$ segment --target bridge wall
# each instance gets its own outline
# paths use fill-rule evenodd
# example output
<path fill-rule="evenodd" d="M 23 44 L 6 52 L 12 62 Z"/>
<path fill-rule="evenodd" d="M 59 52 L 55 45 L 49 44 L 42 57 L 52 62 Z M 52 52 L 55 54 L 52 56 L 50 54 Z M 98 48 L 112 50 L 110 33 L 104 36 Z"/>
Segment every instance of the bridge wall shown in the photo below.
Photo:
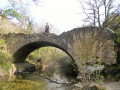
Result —
<path fill-rule="evenodd" d="M 72 47 L 74 49 L 74 53 L 80 58 L 82 59 L 80 60 L 86 60 L 86 63 L 91 64 L 96 63 L 100 61 L 104 64 L 109 64 L 107 65 L 115 64 L 116 62 L 116 52 L 115 48 L 116 46 L 114 42 L 115 37 L 115 33 L 111 30 L 106 28 L 107 29 L 102 29 L 95 27 L 85 27 L 83 28 L 76 28 L 66 33 L 61 34 L 60 37 L 64 38 L 67 42 L 68 43 L 69 41 L 69 43 Z"/>
<path fill-rule="evenodd" d="M 110 64 L 108 65 L 115 64 L 116 62 L 116 55 L 114 39 L 114 32 L 108 29 L 102 30 L 100 28 L 94 27 L 86 27 L 82 28 L 76 28 L 70 31 L 63 33 L 62 34 L 58 36 L 53 34 L 33 34 L 31 35 L 19 33 L 19 34 L 4 35 L 0 35 L 0 37 L 4 38 L 6 41 L 8 49 L 14 57 L 14 62 L 21 62 L 25 61 L 26 57 L 33 51 L 41 47 L 47 46 L 51 46 L 56 47 L 63 50 L 65 52 L 76 62 L 78 67 L 81 65 L 79 63 L 82 61 L 80 60 L 85 60 L 87 61 L 85 62 L 90 64 L 97 63 L 100 59 L 103 64 Z"/>

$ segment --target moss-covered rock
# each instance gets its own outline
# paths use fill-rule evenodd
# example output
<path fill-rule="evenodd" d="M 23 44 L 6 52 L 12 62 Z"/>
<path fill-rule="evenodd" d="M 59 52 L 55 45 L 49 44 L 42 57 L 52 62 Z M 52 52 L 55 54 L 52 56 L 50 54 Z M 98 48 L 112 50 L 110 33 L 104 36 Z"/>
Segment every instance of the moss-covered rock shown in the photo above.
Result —
<path fill-rule="evenodd" d="M 39 82 L 38 84 L 37 82 L 28 80 L 17 79 L 9 83 L 6 87 L 2 88 L 4 90 L 26 90 L 24 89 L 28 90 L 32 90 L 32 88 L 36 86 L 36 87 L 39 86 Z"/>

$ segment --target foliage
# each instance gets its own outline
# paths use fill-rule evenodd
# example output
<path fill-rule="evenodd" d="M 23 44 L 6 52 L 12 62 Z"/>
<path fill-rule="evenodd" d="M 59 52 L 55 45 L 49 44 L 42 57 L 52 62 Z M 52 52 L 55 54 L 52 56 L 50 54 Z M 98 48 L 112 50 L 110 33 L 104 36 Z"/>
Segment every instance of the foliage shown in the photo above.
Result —
<path fill-rule="evenodd" d="M 116 43 L 120 43 L 120 33 L 118 32 L 116 32 Z"/>
<path fill-rule="evenodd" d="M 15 10 L 11 8 L 12 9 L 3 10 L 2 15 L 4 17 L 11 18 L 15 18 L 19 20 L 23 18 L 22 17 L 20 14 L 21 13 L 19 13 Z"/>
<path fill-rule="evenodd" d="M 12 62 L 11 64 L 12 58 L 9 54 L 7 54 L 3 53 L 0 49 L 0 68 L 8 71 L 10 69 Z"/>
<path fill-rule="evenodd" d="M 117 34 L 120 33 L 120 14 L 118 13 L 111 13 L 110 17 L 111 15 L 111 19 L 107 22 L 111 23 L 109 26 L 109 28 L 116 32 Z M 114 20 L 115 15 L 116 17 Z"/>
<path fill-rule="evenodd" d="M 7 51 L 6 48 L 5 40 L 1 39 L 0 40 L 0 67 L 3 71 L 7 70 L 8 72 L 11 67 L 12 62 L 13 58 Z"/>
<path fill-rule="evenodd" d="M 56 56 L 57 57 L 59 55 L 57 55 L 54 47 L 45 47 L 38 49 L 34 51 L 28 56 L 27 60 L 36 60 L 40 58 L 47 53 L 49 53 L 49 54 L 51 57 Z"/>
<path fill-rule="evenodd" d="M 99 86 L 93 86 L 89 89 L 92 90 L 105 90 L 107 89 Z"/>
<path fill-rule="evenodd" d="M 120 65 L 118 64 L 119 65 L 115 64 L 117 65 L 113 65 L 109 66 L 107 64 L 104 70 L 103 70 L 101 74 L 104 75 L 105 79 L 108 81 L 119 81 L 120 77 Z"/>
<path fill-rule="evenodd" d="M 46 76 L 49 77 L 49 76 L 53 76 L 55 72 L 56 73 L 60 75 L 61 77 L 61 75 L 74 78 L 78 75 L 78 73 L 75 67 L 74 68 L 74 64 L 69 56 L 61 50 L 53 47 L 44 47 L 40 48 L 34 51 L 28 56 L 27 60 L 32 63 L 35 64 L 36 68 L 36 72 L 34 72 L 39 74 L 41 73 Z"/>
<path fill-rule="evenodd" d="M 7 6 L 7 8 L 2 7 L 5 9 L 0 9 L 0 16 L 2 16 L 2 18 L 0 22 L 1 22 L 1 31 L 3 31 L 4 33 L 3 27 L 4 29 L 4 24 L 7 24 L 5 23 L 3 22 L 6 21 L 6 20 L 10 22 L 11 23 L 6 23 L 9 24 L 11 24 L 14 28 L 15 26 L 15 30 L 21 29 L 19 30 L 21 31 L 17 31 L 15 32 L 19 32 L 33 34 L 34 30 L 33 32 L 33 22 L 32 24 L 29 16 L 28 13 L 28 6 L 25 4 L 28 2 L 24 3 L 20 0 L 16 1 L 17 0 L 8 0 L 8 5 L 10 6 Z M 34 0 L 34 2 L 37 2 L 37 0 Z M 10 29 L 8 28 L 7 28 L 8 30 Z M 5 31 L 7 31 L 6 29 Z"/>
<path fill-rule="evenodd" d="M 103 77 L 100 73 L 102 69 L 99 68 L 99 67 L 101 64 L 102 57 L 96 57 L 97 53 L 100 51 L 101 47 L 105 44 L 106 40 L 100 40 L 99 44 L 96 40 L 96 36 L 97 34 L 95 33 L 93 34 L 92 35 L 90 34 L 91 35 L 86 34 L 85 36 L 81 35 L 80 36 L 80 40 L 79 38 L 78 40 L 76 35 L 73 36 L 73 42 L 74 40 L 73 46 L 75 51 L 77 55 L 80 59 L 78 63 L 80 64 L 79 71 L 80 71 L 80 75 L 79 79 L 80 79 L 83 85 L 84 90 L 89 90 L 91 82 L 94 82 L 100 86 L 101 86 L 102 83 L 104 78 Z M 100 69 L 96 70 L 98 69 L 95 70 L 94 71 L 93 66 Z M 93 63 L 91 64 L 90 65 L 87 63 Z M 88 65 L 89 65 L 90 66 L 89 68 Z M 95 63 L 97 64 L 94 64 Z"/>
<path fill-rule="evenodd" d="M 112 12 L 111 17 L 117 16 L 116 17 L 114 20 L 112 18 L 111 21 L 113 20 L 112 26 L 111 24 L 111 30 L 113 27 L 113 30 L 116 30 L 120 28 L 119 24 L 120 26 L 120 14 L 118 13 L 113 13 Z M 109 22 L 110 22 L 110 21 L 109 20 Z"/>
<path fill-rule="evenodd" d="M 0 47 L 5 47 L 5 40 L 1 39 L 0 40 Z"/>

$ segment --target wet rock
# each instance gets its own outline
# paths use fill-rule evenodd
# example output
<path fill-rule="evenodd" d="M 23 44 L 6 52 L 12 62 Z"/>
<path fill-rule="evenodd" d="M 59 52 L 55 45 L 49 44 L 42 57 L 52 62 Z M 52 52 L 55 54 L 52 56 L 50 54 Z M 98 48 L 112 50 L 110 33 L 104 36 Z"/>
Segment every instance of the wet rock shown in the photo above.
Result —
<path fill-rule="evenodd" d="M 16 70 L 15 74 L 18 73 L 22 73 L 27 72 L 32 73 L 30 72 L 35 72 L 35 65 L 30 63 L 26 61 L 25 62 L 19 63 L 15 63 L 17 69 Z"/>

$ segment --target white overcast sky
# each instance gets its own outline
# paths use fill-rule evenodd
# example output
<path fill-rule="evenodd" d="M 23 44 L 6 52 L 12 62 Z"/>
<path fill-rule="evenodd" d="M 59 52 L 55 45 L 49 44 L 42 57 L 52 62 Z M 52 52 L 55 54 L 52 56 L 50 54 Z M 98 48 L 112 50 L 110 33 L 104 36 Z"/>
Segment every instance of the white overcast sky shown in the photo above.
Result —
<path fill-rule="evenodd" d="M 41 1 L 39 5 L 37 7 L 35 4 L 31 4 L 31 6 L 29 8 L 30 14 L 35 21 L 36 22 L 41 25 L 45 25 L 47 22 L 57 29 L 57 33 L 59 33 L 59 34 L 65 31 L 71 30 L 72 29 L 83 25 L 82 19 L 84 18 L 84 15 L 78 14 L 81 13 L 81 9 L 80 5 L 79 0 L 39 0 Z M 7 0 L 0 0 L 0 4 L 1 6 L 5 6 L 7 2 Z M 31 0 L 26 0 L 27 1 L 29 2 Z M 25 1 L 25 0 L 21 0 L 21 1 Z"/>
<path fill-rule="evenodd" d="M 24 2 L 26 1 L 30 3 L 31 5 L 29 7 L 29 13 L 31 17 L 32 15 L 32 19 L 35 19 L 33 20 L 42 26 L 46 26 L 45 25 L 47 22 L 53 26 L 53 27 L 57 29 L 56 30 L 55 32 L 59 33 L 59 34 L 65 31 L 65 32 L 74 28 L 82 26 L 84 24 L 82 20 L 85 19 L 86 16 L 83 14 L 79 14 L 83 12 L 82 11 L 79 0 L 40 0 L 40 2 L 38 6 L 33 3 L 31 3 L 31 0 L 20 0 Z M 6 4 L 8 0 L 0 0 L 0 8 L 6 5 L 8 4 Z M 19 0 L 15 0 L 17 1 Z"/>
<path fill-rule="evenodd" d="M 59 32 L 59 33 L 63 33 L 62 32 L 70 30 L 79 26 L 83 25 L 82 20 L 84 17 L 83 15 L 79 14 L 81 12 L 80 5 L 79 1 L 77 0 L 43 0 L 42 2 L 41 0 L 40 6 L 36 6 L 34 5 L 30 7 L 31 11 L 31 14 L 34 18 L 36 22 L 44 24 L 47 22 L 51 24 L 55 27 L 58 28 Z"/>

